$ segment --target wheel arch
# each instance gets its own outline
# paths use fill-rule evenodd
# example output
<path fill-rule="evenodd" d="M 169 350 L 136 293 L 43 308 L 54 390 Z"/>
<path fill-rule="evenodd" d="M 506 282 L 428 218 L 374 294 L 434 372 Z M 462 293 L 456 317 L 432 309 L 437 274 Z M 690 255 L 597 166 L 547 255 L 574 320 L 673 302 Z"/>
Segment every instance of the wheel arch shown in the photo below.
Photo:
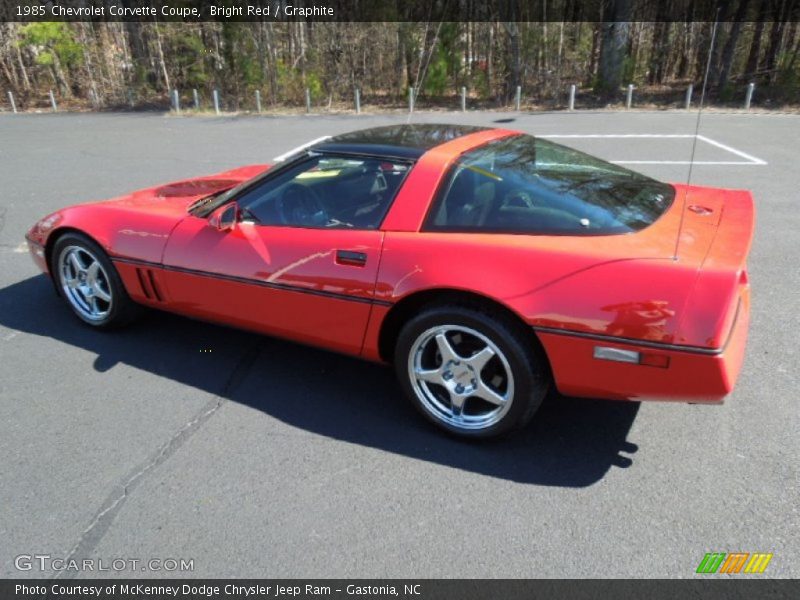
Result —
<path fill-rule="evenodd" d="M 532 327 L 515 311 L 497 300 L 476 292 L 453 288 L 434 288 L 411 293 L 394 304 L 382 321 L 378 337 L 378 350 L 381 360 L 392 363 L 397 338 L 404 324 L 420 311 L 430 307 L 452 305 L 492 312 L 516 328 L 539 350 L 546 361 L 548 371 L 550 371 L 549 360 L 544 348 Z"/>
<path fill-rule="evenodd" d="M 75 227 L 67 226 L 63 226 L 57 228 L 50 232 L 45 243 L 45 259 L 52 278 L 53 274 L 52 256 L 55 245 L 60 238 L 67 234 L 74 234 L 82 236 L 96 244 L 105 252 L 107 252 L 103 244 L 91 235 L 84 231 Z"/>

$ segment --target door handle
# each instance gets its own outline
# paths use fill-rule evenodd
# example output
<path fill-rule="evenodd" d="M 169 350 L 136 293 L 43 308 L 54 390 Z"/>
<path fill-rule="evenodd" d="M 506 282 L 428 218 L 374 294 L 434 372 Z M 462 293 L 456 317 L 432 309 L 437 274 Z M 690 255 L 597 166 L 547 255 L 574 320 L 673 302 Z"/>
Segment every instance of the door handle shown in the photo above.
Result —
<path fill-rule="evenodd" d="M 341 265 L 357 266 L 362 267 L 366 265 L 367 259 L 366 253 L 346 250 L 337 250 L 335 262 Z"/>

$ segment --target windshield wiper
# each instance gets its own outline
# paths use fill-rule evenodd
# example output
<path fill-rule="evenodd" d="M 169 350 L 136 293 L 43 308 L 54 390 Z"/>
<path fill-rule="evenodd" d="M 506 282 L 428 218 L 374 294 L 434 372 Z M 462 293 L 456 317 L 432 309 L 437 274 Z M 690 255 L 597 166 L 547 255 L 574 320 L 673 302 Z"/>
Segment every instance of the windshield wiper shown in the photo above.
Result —
<path fill-rule="evenodd" d="M 193 203 L 188 208 L 189 212 L 193 212 L 201 209 L 206 206 L 228 190 L 221 190 L 200 198 Z"/>

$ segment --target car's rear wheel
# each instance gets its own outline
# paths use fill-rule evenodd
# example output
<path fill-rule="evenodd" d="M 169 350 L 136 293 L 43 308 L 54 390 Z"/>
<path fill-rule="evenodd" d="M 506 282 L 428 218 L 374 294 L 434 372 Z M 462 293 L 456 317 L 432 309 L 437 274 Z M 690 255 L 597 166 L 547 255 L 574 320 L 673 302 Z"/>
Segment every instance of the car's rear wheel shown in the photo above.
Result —
<path fill-rule="evenodd" d="M 96 328 L 110 328 L 126 324 L 138 314 L 138 307 L 129 297 L 115 268 L 103 250 L 94 242 L 81 234 L 67 233 L 57 239 L 53 248 L 51 269 L 60 292 L 72 310 L 82 321 Z"/>
<path fill-rule="evenodd" d="M 533 340 L 502 315 L 472 307 L 445 306 L 428 309 L 407 322 L 398 336 L 395 354 L 395 367 L 402 386 L 414 405 L 431 421 L 449 432 L 466 437 L 491 437 L 522 427 L 530 420 L 544 398 L 548 385 L 548 371 L 544 358 Z"/>

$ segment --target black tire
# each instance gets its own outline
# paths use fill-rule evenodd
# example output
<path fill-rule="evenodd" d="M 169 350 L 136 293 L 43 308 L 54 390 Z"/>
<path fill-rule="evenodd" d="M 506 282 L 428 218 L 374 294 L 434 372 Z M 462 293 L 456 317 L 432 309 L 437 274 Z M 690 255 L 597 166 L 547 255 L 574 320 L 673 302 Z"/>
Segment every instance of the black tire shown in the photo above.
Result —
<path fill-rule="evenodd" d="M 519 325 L 502 313 L 477 306 L 444 305 L 428 308 L 405 323 L 397 339 L 394 357 L 395 370 L 405 394 L 427 419 L 449 433 L 468 438 L 486 438 L 499 436 L 524 427 L 531 419 L 541 404 L 548 390 L 550 378 L 547 360 L 537 341 L 521 329 Z M 450 350 L 456 351 L 447 362 L 442 357 Z M 447 342 L 442 352 L 440 332 Z M 490 356 L 487 363 L 479 355 Z M 492 398 L 488 403 L 483 397 Z"/>
<path fill-rule="evenodd" d="M 62 235 L 55 241 L 50 258 L 50 270 L 59 295 L 63 297 L 74 314 L 85 323 L 97 329 L 111 329 L 127 325 L 141 313 L 141 307 L 131 300 L 117 271 L 104 251 L 97 243 L 82 234 L 69 232 Z M 82 266 L 88 266 L 81 275 L 74 263 L 70 261 L 71 257 L 76 258 Z M 87 270 L 95 274 L 91 278 L 87 276 Z M 92 260 L 96 261 L 100 267 L 95 269 Z M 97 311 L 92 310 L 92 302 L 96 303 Z M 110 300 L 102 299 L 106 294 Z M 64 266 L 68 261 L 70 266 Z"/>

